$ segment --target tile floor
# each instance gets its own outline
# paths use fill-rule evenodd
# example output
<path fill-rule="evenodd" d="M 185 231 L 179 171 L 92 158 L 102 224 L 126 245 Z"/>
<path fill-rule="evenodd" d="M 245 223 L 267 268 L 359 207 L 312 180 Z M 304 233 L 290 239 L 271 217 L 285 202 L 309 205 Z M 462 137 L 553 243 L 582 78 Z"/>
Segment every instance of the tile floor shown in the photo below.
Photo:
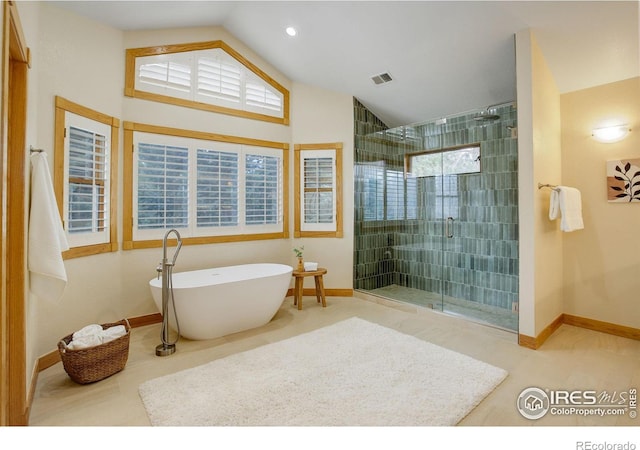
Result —
<path fill-rule="evenodd" d="M 446 296 L 435 293 L 417 289 L 393 284 L 385 287 L 374 289 L 370 291 L 364 291 L 371 294 L 381 296 L 388 299 L 395 300 L 433 309 L 442 310 L 450 314 L 458 315 L 491 325 L 514 331 L 518 331 L 518 316 L 517 312 L 489 305 L 484 305 L 478 302 Z"/>
<path fill-rule="evenodd" d="M 73 426 L 149 426 L 149 421 L 137 391 L 140 384 L 144 381 L 306 332 L 355 316 L 383 325 L 503 368 L 509 372 L 507 379 L 461 422 L 460 426 L 533 426 L 611 426 L 616 425 L 639 426 L 640 420 L 628 416 L 586 417 L 575 415 L 553 416 L 549 414 L 535 421 L 526 419 L 517 412 L 516 401 L 522 390 L 532 386 L 555 390 L 590 389 L 612 393 L 640 387 L 640 342 L 565 325 L 561 326 L 540 349 L 536 351 L 517 346 L 516 334 L 442 314 L 435 311 L 358 294 L 354 298 L 328 297 L 328 308 L 323 308 L 310 297 L 304 301 L 304 310 L 298 311 L 292 304 L 292 298 L 288 297 L 272 321 L 260 328 L 208 341 L 179 340 L 176 354 L 161 358 L 155 356 L 154 349 L 159 342 L 160 324 L 132 329 L 128 364 L 123 371 L 107 379 L 91 385 L 77 385 L 68 378 L 60 363 L 40 372 L 31 411 L 30 425 L 44 427 Z"/>

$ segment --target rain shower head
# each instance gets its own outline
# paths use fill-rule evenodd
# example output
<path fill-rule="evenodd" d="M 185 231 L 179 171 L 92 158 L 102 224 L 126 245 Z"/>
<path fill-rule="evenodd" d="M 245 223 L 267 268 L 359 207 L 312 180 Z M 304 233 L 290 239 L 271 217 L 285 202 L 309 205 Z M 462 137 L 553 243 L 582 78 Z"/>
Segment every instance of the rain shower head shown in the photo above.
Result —
<path fill-rule="evenodd" d="M 483 111 L 479 112 L 474 118 L 475 121 L 482 122 L 492 121 L 496 120 L 500 118 L 500 116 L 496 114 L 491 114 L 488 109 Z"/>

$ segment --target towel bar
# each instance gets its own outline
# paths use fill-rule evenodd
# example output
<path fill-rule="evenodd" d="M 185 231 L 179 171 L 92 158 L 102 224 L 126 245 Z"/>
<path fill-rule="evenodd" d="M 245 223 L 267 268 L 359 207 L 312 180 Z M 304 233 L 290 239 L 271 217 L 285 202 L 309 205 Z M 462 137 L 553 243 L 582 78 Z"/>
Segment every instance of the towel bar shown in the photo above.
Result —
<path fill-rule="evenodd" d="M 30 153 L 41 153 L 46 151 L 43 149 L 34 148 L 33 146 L 30 146 Z"/>
<path fill-rule="evenodd" d="M 538 189 L 545 188 L 543 187 L 547 187 L 553 190 L 557 190 L 558 188 L 558 186 L 556 185 L 546 184 L 538 183 Z"/>

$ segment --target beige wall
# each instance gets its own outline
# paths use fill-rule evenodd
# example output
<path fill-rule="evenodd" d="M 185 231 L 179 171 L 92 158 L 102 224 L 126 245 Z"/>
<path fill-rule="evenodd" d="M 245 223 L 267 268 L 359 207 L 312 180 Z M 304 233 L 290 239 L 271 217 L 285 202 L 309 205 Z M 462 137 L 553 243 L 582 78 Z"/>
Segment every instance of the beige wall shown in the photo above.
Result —
<path fill-rule="evenodd" d="M 620 143 L 603 144 L 591 139 L 591 130 L 611 122 L 626 123 L 633 129 L 640 125 L 640 77 L 560 95 L 548 66 L 532 32 L 527 30 L 517 34 L 517 49 L 519 153 L 520 269 L 520 334 L 536 337 L 562 313 L 636 328 L 640 327 L 640 309 L 637 304 L 640 294 L 640 210 L 640 204 L 613 204 L 606 200 L 606 160 L 640 158 L 640 134 L 633 132 Z M 574 186 L 581 191 L 585 229 L 567 233 L 560 231 L 559 222 L 548 220 L 550 189 L 537 189 L 538 182 Z"/>
<path fill-rule="evenodd" d="M 561 95 L 562 115 L 562 179 L 564 184 L 576 187 L 581 191 L 585 230 L 565 234 L 563 250 L 564 263 L 564 313 L 631 327 L 640 328 L 640 203 L 611 203 L 607 201 L 606 174 L 606 164 L 608 160 L 640 158 L 640 77 Z M 633 130 L 623 141 L 607 144 L 598 142 L 591 138 L 591 129 L 614 123 L 627 123 Z"/>
<path fill-rule="evenodd" d="M 554 223 L 548 222 L 549 189 L 538 190 L 538 182 L 559 184 L 561 175 L 560 128 L 560 99 L 555 82 L 533 33 L 528 29 L 516 35 L 516 69 L 518 80 L 518 204 L 520 231 L 520 250 L 519 333 L 526 336 L 535 337 L 562 312 L 562 238 Z"/>
<path fill-rule="evenodd" d="M 518 88 L 519 204 L 519 269 L 520 284 L 519 295 L 519 333 L 534 338 L 562 312 L 562 237 L 555 223 L 549 222 L 548 215 L 549 189 L 537 190 L 537 182 L 560 184 L 561 173 L 560 122 L 560 101 L 557 87 L 533 33 L 528 29 L 516 35 Z"/>
<path fill-rule="evenodd" d="M 326 287 L 353 288 L 353 233 L 354 195 L 353 189 L 354 145 L 354 120 L 352 96 L 327 91 L 298 83 L 293 83 L 291 108 L 292 114 L 291 126 L 293 135 L 291 140 L 296 144 L 306 144 L 339 142 L 343 144 L 342 160 L 343 214 L 343 238 L 338 239 L 328 238 L 301 238 L 292 240 L 290 252 L 293 256 L 292 248 L 304 245 L 304 260 L 317 262 L 328 269 L 325 283 Z M 313 287 L 313 281 L 310 276 L 305 282 L 305 287 Z M 291 230 L 293 230 L 293 203 L 290 212 Z M 293 165 L 289 183 L 293 191 Z"/>
<path fill-rule="evenodd" d="M 532 78 L 533 94 L 532 107 L 534 204 L 533 217 L 535 232 L 535 337 L 563 312 L 562 297 L 562 273 L 563 261 L 562 244 L 563 234 L 559 229 L 559 222 L 548 220 L 550 189 L 537 189 L 537 183 L 561 185 L 561 131 L 560 98 L 554 78 L 533 35 L 531 48 L 532 52 Z"/>
<path fill-rule="evenodd" d="M 25 32 L 35 37 L 29 41 L 33 63 L 29 93 L 36 101 L 29 113 L 35 112 L 36 120 L 28 123 L 28 128 L 35 131 L 35 139 L 27 144 L 44 149 L 47 153 L 49 164 L 53 169 L 54 127 L 54 96 L 58 95 L 115 117 L 120 117 L 124 65 L 122 55 L 122 33 L 89 20 L 77 20 L 77 16 L 43 2 L 33 3 L 38 6 L 32 13 L 38 16 L 38 26 L 35 30 L 30 25 L 24 24 Z M 124 302 L 120 279 L 112 274 L 120 269 L 117 255 L 101 255 L 89 261 L 85 258 L 65 262 L 69 282 L 64 297 L 55 305 L 33 296 L 29 297 L 30 318 L 27 328 L 30 348 L 37 357 L 56 348 L 57 341 L 85 324 L 108 319 L 121 310 Z"/>
<path fill-rule="evenodd" d="M 518 200 L 519 244 L 519 319 L 518 330 L 519 334 L 534 337 L 535 333 L 535 233 L 533 214 L 534 210 L 534 198 L 535 192 L 533 174 L 533 140 L 532 117 L 533 111 L 532 60 L 532 35 L 529 29 L 516 34 L 516 60 L 517 94 L 518 146 Z"/>
<path fill-rule="evenodd" d="M 329 269 L 325 282 L 326 288 L 347 289 L 352 287 L 352 200 L 353 106 L 351 97 L 292 83 L 257 55 L 221 28 L 199 28 L 124 33 L 57 8 L 45 2 L 37 2 L 30 12 L 33 19 L 28 24 L 40 22 L 40 27 L 27 26 L 34 63 L 30 93 L 35 99 L 35 120 L 28 125 L 36 141 L 28 143 L 47 149 L 52 161 L 53 137 L 54 96 L 58 95 L 122 120 L 291 143 L 290 166 L 293 166 L 293 145 L 297 140 L 345 143 L 344 161 L 345 239 L 303 240 L 308 252 Z M 191 42 L 222 39 L 291 91 L 291 126 L 286 126 L 184 108 L 124 97 L 124 49 L 162 44 Z M 89 323 L 100 323 L 157 312 L 147 282 L 156 275 L 155 269 L 162 256 L 161 248 L 123 251 L 67 260 L 65 264 L 69 281 L 63 297 L 58 304 L 50 304 L 32 296 L 29 300 L 29 356 L 34 358 L 54 350 L 59 339 Z M 254 262 L 277 262 L 293 265 L 296 259 L 291 249 L 300 243 L 287 239 L 183 247 L 177 262 L 176 271 Z M 122 238 L 122 198 L 118 199 L 118 232 L 120 242 Z M 118 190 L 122 193 L 122 154 L 120 149 Z M 292 194 L 289 207 L 293 213 Z M 290 231 L 294 224 L 290 216 Z"/>

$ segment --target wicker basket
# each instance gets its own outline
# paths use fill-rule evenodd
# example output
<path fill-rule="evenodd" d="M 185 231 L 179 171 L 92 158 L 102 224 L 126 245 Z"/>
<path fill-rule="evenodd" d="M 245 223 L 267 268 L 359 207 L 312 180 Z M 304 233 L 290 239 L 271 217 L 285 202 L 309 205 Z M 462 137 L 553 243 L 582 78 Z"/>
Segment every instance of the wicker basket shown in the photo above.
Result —
<path fill-rule="evenodd" d="M 130 326 L 128 320 L 124 319 L 115 323 L 101 324 L 103 330 L 119 325 L 125 325 L 126 334 L 112 341 L 90 348 L 74 350 L 66 348 L 72 339 L 73 333 L 65 337 L 58 342 L 58 348 L 64 368 L 71 379 L 80 384 L 89 384 L 104 379 L 124 369 L 128 358 L 130 335 Z"/>

